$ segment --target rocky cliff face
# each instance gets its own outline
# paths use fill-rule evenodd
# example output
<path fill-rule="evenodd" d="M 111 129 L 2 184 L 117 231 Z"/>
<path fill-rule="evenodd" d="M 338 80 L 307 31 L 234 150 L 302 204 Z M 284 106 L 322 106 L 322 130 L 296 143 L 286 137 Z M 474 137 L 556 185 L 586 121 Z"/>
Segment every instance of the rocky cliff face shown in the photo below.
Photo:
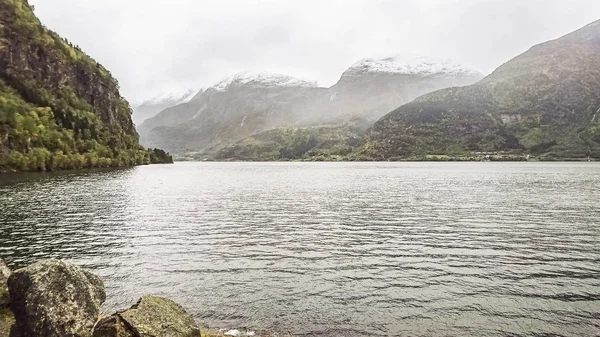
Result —
<path fill-rule="evenodd" d="M 138 136 L 131 119 L 131 110 L 128 103 L 120 96 L 118 83 L 105 68 L 75 46 L 43 26 L 34 14 L 32 9 L 26 0 L 0 0 L 0 171 L 9 169 L 28 170 L 133 165 L 148 162 L 150 156 L 138 145 Z"/>
<path fill-rule="evenodd" d="M 470 152 L 517 151 L 554 158 L 571 158 L 600 157 L 600 32 L 600 20 L 564 37 L 535 46 L 502 66 L 486 78 L 472 86 L 441 90 L 421 97 L 401 107 L 378 121 L 370 131 L 369 151 L 378 159 L 401 158 L 431 154 L 457 154 Z"/>
<path fill-rule="evenodd" d="M 349 121 L 353 124 L 369 125 L 384 114 L 424 93 L 450 86 L 471 84 L 484 77 L 478 73 L 446 60 L 438 60 L 426 58 L 391 58 L 365 59 L 355 64 L 344 73 L 339 82 L 330 88 L 320 88 L 315 84 L 283 75 L 269 74 L 242 73 L 225 80 L 200 93 L 188 103 L 173 107 L 146 121 L 138 128 L 144 145 L 162 147 L 179 152 L 206 150 L 217 150 L 246 137 L 268 130 L 282 127 L 339 124 Z"/>
<path fill-rule="evenodd" d="M 54 33 L 43 28 L 33 13 L 26 0 L 3 0 L 0 4 L 0 23 L 2 44 L 0 50 L 0 76 L 9 84 L 23 94 L 28 101 L 44 103 L 44 92 L 54 96 L 63 91 L 70 91 L 91 106 L 103 123 L 111 127 L 121 129 L 128 134 L 135 134 L 127 104 L 120 95 L 117 82 L 104 67 L 87 56 Z M 33 89 L 32 93 L 27 89 Z"/>

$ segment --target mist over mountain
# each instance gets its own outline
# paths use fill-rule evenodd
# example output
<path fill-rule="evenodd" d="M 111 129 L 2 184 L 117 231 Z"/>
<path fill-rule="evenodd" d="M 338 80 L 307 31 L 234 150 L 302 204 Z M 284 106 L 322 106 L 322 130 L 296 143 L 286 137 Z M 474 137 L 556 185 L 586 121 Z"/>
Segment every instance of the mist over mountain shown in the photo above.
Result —
<path fill-rule="evenodd" d="M 338 82 L 330 88 L 317 87 L 316 83 L 278 74 L 245 72 L 230 77 L 198 93 L 191 101 L 166 109 L 156 116 L 147 120 L 138 127 L 142 144 L 149 146 L 160 146 L 176 152 L 215 150 L 256 133 L 281 127 L 333 124 L 352 122 L 367 126 L 391 110 L 423 94 L 447 87 L 471 84 L 484 77 L 480 73 L 448 60 L 420 57 L 392 56 L 360 60 L 344 72 Z"/>
<path fill-rule="evenodd" d="M 323 107 L 324 119 L 320 122 L 343 122 L 356 118 L 364 120 L 368 123 L 372 123 L 387 113 L 401 105 L 410 101 L 421 95 L 443 88 L 473 84 L 483 78 L 482 74 L 465 66 L 449 60 L 415 56 L 407 56 L 398 55 L 383 57 L 367 58 L 357 62 L 344 72 L 338 82 L 327 91 L 331 101 Z"/>
<path fill-rule="evenodd" d="M 315 84 L 279 74 L 246 72 L 230 77 L 199 93 L 189 102 L 165 110 L 155 117 L 148 120 L 138 128 L 141 135 L 141 141 L 145 144 L 164 144 L 170 149 L 180 152 L 215 147 L 243 138 L 260 131 L 279 126 L 293 124 L 312 103 L 318 100 L 327 89 L 319 88 Z"/>

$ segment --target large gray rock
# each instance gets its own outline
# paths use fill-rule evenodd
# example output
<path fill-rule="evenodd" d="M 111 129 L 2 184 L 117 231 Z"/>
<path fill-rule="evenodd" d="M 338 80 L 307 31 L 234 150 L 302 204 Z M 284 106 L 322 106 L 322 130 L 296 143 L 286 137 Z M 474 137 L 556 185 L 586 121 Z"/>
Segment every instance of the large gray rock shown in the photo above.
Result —
<path fill-rule="evenodd" d="M 15 316 L 18 331 L 24 336 L 51 337 L 75 337 L 90 336 L 94 324 L 98 319 L 100 306 L 106 299 L 103 283 L 100 278 L 77 266 L 56 260 L 45 260 L 16 271 L 8 278 L 8 285 L 10 297 L 10 304 Z"/>
<path fill-rule="evenodd" d="M 98 323 L 94 329 L 93 337 L 201 337 L 200 329 L 196 323 L 180 305 L 171 300 L 150 295 L 146 295 L 139 300 L 137 304 L 130 309 L 125 311 L 115 313 L 114 315 L 104 318 Z"/>
<path fill-rule="evenodd" d="M 0 257 L 0 309 L 9 307 L 9 299 L 7 281 L 11 273 L 11 271 L 3 260 Z"/>

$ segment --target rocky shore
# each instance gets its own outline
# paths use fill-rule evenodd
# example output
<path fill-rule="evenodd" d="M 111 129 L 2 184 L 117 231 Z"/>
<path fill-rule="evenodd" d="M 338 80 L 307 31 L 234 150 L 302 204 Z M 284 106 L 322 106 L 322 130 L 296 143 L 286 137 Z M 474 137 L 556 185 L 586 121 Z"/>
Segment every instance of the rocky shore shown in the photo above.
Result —
<path fill-rule="evenodd" d="M 12 272 L 0 258 L 0 337 L 128 337 L 201 337 L 218 335 L 201 328 L 180 305 L 169 299 L 151 295 L 145 295 L 130 308 L 104 317 L 100 316 L 100 307 L 106 298 L 103 282 L 99 277 L 80 267 L 58 260 L 44 260 Z"/>

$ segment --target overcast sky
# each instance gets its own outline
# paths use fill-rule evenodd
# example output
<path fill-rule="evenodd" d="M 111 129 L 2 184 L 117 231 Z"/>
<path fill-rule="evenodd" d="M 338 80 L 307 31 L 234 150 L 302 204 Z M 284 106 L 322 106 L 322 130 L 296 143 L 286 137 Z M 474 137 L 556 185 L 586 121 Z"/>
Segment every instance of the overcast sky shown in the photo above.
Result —
<path fill-rule="evenodd" d="M 244 70 L 279 72 L 318 82 L 321 86 L 330 86 L 338 80 L 341 73 L 357 60 L 367 56 L 406 53 L 447 58 L 466 64 L 486 74 L 533 45 L 565 34 L 600 18 L 600 1 L 594 0 L 261 0 L 29 0 L 43 23 L 80 47 L 107 67 L 119 79 L 124 96 L 134 103 L 158 94 L 208 86 L 225 77 Z"/>

